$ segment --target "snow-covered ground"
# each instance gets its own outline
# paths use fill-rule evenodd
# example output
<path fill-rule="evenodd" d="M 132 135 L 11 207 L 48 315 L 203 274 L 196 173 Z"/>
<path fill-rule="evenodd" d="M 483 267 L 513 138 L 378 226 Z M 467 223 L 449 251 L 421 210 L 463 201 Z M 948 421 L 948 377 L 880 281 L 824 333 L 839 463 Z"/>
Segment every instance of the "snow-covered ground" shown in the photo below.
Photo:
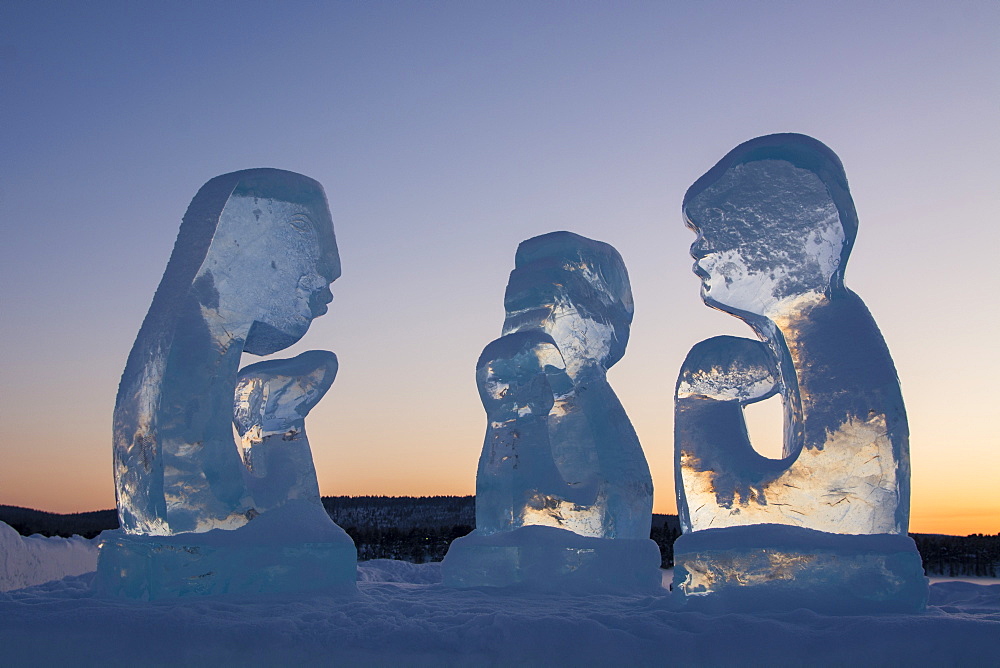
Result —
<path fill-rule="evenodd" d="M 832 617 L 801 610 L 782 613 L 710 615 L 675 610 L 669 594 L 628 596 L 548 594 L 487 590 L 454 591 L 440 585 L 440 565 L 378 560 L 360 563 L 358 593 L 345 597 L 321 592 L 294 595 L 228 596 L 149 602 L 95 598 L 88 589 L 92 573 L 0 594 L 0 660 L 5 665 L 225 665 L 434 665 L 638 666 L 643 665 L 854 665 L 963 666 L 996 665 L 1000 651 L 1000 585 L 952 581 L 931 584 L 931 605 L 924 614 Z"/>
<path fill-rule="evenodd" d="M 69 538 L 49 538 L 39 535 L 24 537 L 4 522 L 0 522 L 0 592 L 27 587 L 66 577 L 91 572 L 96 569 L 98 551 L 96 542 L 76 536 Z"/>
<path fill-rule="evenodd" d="M 12 590 L 0 594 L 0 662 L 4 665 L 437 665 L 832 665 L 995 665 L 1000 655 L 1000 579 L 963 581 L 932 578 L 929 610 L 919 615 L 824 616 L 804 609 L 782 613 L 709 615 L 679 610 L 666 589 L 655 595 L 578 595 L 480 589 L 458 591 L 442 586 L 440 565 L 375 559 L 358 565 L 358 593 L 347 596 L 328 593 L 212 597 L 148 602 L 95 598 L 88 586 L 96 560 L 93 541 L 36 537 L 23 538 L 0 523 L 0 589 Z M 27 587 L 39 581 L 68 575 L 63 579 Z M 670 571 L 664 571 L 664 586 L 670 582 Z"/>

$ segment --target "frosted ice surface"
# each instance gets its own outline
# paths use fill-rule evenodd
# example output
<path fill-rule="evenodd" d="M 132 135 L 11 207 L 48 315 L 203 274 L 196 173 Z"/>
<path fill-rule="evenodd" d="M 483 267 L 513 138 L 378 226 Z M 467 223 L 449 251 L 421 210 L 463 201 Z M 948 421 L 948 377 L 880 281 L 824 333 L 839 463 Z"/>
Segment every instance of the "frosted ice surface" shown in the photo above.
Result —
<path fill-rule="evenodd" d="M 697 344 L 684 362 L 677 385 L 675 432 L 678 502 L 684 531 L 766 523 L 791 525 L 842 534 L 906 534 L 908 523 L 909 491 L 908 427 L 895 369 L 882 335 L 862 300 L 843 285 L 843 271 L 857 231 L 857 218 L 839 158 L 823 144 L 802 135 L 775 135 L 752 140 L 735 149 L 689 189 L 684 202 L 685 222 L 699 235 L 691 248 L 705 303 L 743 319 L 760 336 L 761 342 L 722 336 Z M 777 392 L 782 394 L 785 415 L 784 458 L 768 460 L 753 452 L 743 418 L 742 407 Z"/>
<path fill-rule="evenodd" d="M 477 366 L 477 378 L 489 421 L 477 482 L 477 531 L 489 533 L 530 525 L 544 525 L 567 529 L 584 536 L 645 539 L 649 537 L 652 503 L 652 483 L 645 457 L 628 417 L 606 379 L 607 369 L 623 357 L 634 309 L 625 264 L 612 246 L 567 232 L 555 232 L 527 240 L 519 246 L 505 297 L 506 318 L 502 338 L 486 347 Z"/>
<path fill-rule="evenodd" d="M 927 585 L 915 545 L 908 536 L 909 486 L 908 426 L 894 366 L 879 329 L 861 299 L 843 285 L 843 273 L 856 234 L 857 218 L 840 161 L 825 145 L 802 135 L 774 135 L 751 140 L 733 150 L 689 189 L 683 207 L 686 223 L 699 235 L 691 248 L 705 303 L 744 320 L 761 340 L 722 336 L 696 343 L 681 366 L 675 397 L 675 459 L 679 515 L 684 534 L 675 544 L 674 592 L 687 607 L 718 611 L 807 608 L 829 612 L 914 611 L 925 606 Z M 780 392 L 784 410 L 784 443 L 782 459 L 763 458 L 753 448 L 745 426 L 744 407 Z"/>
<path fill-rule="evenodd" d="M 486 346 L 477 365 L 477 382 L 489 422 L 477 474 L 476 531 L 453 542 L 442 568 L 445 584 L 456 587 L 526 585 L 535 588 L 583 588 L 588 590 L 659 587 L 659 551 L 649 538 L 652 506 L 652 482 L 643 452 L 628 418 L 606 378 L 607 369 L 624 355 L 633 311 L 631 292 L 624 264 L 614 247 L 567 232 L 556 232 L 529 239 L 519 246 L 505 297 L 506 318 L 502 337 Z"/>
<path fill-rule="evenodd" d="M 291 499 L 304 499 L 320 505 L 320 492 L 305 426 L 305 416 L 320 401 L 335 379 L 338 367 L 336 355 L 327 351 L 309 351 L 290 359 L 264 361 L 244 367 L 239 373 L 235 396 L 234 423 L 241 438 L 243 460 L 249 472 L 248 485 L 257 512 L 265 512 Z"/>
<path fill-rule="evenodd" d="M 121 527 L 128 533 L 161 535 L 241 526 L 259 512 L 247 484 L 247 473 L 233 434 L 233 399 L 241 353 L 268 354 L 291 345 L 305 334 L 312 319 L 323 314 L 332 297 L 328 285 L 340 275 L 340 263 L 330 213 L 321 184 L 301 175 L 273 169 L 253 169 L 216 177 L 201 188 L 186 212 L 168 265 L 130 354 L 119 387 L 114 420 L 114 469 Z"/>
<path fill-rule="evenodd" d="M 321 505 L 302 499 L 292 499 L 236 529 L 217 529 L 204 532 L 157 536 L 131 534 L 121 531 L 102 532 L 97 572 L 91 587 L 97 595 L 145 600 L 226 594 L 245 594 L 336 590 L 349 592 L 356 586 L 357 554 L 352 538 L 332 521 Z"/>
<path fill-rule="evenodd" d="M 122 375 L 114 416 L 114 465 L 121 530 L 104 533 L 93 588 L 100 594 L 146 599 L 227 593 L 284 592 L 355 584 L 356 549 L 350 537 L 330 520 L 322 506 L 304 420 L 335 379 L 338 363 L 332 352 L 311 351 L 287 360 L 271 360 L 239 369 L 242 353 L 271 354 L 298 341 L 333 298 L 328 286 L 340 275 L 340 263 L 329 209 L 321 184 L 301 175 L 273 169 L 255 169 L 219 176 L 202 187 L 186 211 L 172 254 Z"/>
<path fill-rule="evenodd" d="M 914 612 L 925 608 L 928 594 L 927 580 L 913 539 L 906 535 L 890 534 L 843 535 L 817 531 L 796 526 L 771 524 L 713 529 L 684 534 L 674 543 L 675 563 L 673 587 L 687 609 L 715 612 L 810 609 L 817 612 L 855 615 L 876 612 Z"/>

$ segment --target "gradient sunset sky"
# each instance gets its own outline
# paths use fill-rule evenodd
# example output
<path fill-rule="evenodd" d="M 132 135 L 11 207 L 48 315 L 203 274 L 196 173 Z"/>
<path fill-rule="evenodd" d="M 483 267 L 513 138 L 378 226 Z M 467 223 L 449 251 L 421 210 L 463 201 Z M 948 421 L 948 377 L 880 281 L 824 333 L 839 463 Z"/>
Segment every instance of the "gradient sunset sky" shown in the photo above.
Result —
<path fill-rule="evenodd" d="M 702 305 L 679 207 L 686 188 L 740 141 L 775 132 L 802 132 L 829 144 L 845 164 L 861 225 L 845 280 L 869 305 L 894 356 L 909 414 L 913 479 L 911 531 L 945 533 L 1000 532 L 1000 357 L 997 353 L 1000 233 L 1000 2 L 906 2 L 31 2 L 14 0 L 0 7 L 0 502 L 63 513 L 113 507 L 111 418 L 119 375 L 171 251 L 182 214 L 201 184 L 221 173 L 264 165 L 303 173 L 325 184 L 344 265 L 330 310 L 285 357 L 313 348 L 334 350 L 341 360 L 338 381 L 306 421 L 323 495 L 472 494 L 485 425 L 473 369 L 481 348 L 500 334 L 503 293 L 518 242 L 552 230 L 569 230 L 615 245 L 629 267 L 637 310 L 628 352 L 609 376 L 638 433 L 654 476 L 656 512 L 673 513 L 672 399 L 677 370 L 691 344 L 716 334 L 752 335 L 740 321 Z M 778 442 L 780 421 L 773 406 L 754 411 L 752 429 L 762 452 Z"/>

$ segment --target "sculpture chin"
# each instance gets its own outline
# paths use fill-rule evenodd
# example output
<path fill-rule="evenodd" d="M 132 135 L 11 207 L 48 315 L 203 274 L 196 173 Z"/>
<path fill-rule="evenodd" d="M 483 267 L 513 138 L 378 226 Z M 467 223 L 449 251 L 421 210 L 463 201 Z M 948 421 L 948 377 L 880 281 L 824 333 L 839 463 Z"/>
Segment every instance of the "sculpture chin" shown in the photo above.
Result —
<path fill-rule="evenodd" d="M 262 321 L 253 321 L 244 344 L 244 352 L 261 356 L 268 355 L 287 348 L 299 341 L 308 329 L 308 322 L 300 333 L 291 334 Z"/>

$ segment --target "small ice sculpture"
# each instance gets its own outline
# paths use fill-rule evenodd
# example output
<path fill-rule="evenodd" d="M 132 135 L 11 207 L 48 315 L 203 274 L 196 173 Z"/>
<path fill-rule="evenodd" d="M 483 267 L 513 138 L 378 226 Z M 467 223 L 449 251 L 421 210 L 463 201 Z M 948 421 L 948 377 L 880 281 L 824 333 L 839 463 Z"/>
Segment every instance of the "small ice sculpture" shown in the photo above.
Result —
<path fill-rule="evenodd" d="M 607 369 L 624 355 L 633 311 L 631 292 L 624 264 L 614 247 L 567 232 L 556 232 L 528 240 L 519 245 L 505 298 L 506 318 L 502 337 L 486 346 L 477 365 L 477 380 L 489 423 L 477 474 L 476 532 L 453 543 L 443 566 L 445 582 L 453 586 L 529 584 L 536 587 L 614 589 L 657 586 L 659 559 L 657 547 L 649 538 L 652 507 L 652 480 L 640 445 L 624 410 L 606 379 Z"/>
<path fill-rule="evenodd" d="M 573 512 L 577 505 L 562 498 L 572 491 L 557 468 L 550 440 L 549 415 L 555 401 L 554 383 L 564 393 L 572 392 L 572 384 L 565 372 L 565 364 L 553 340 L 543 332 L 527 331 L 510 334 L 494 341 L 485 348 L 477 366 L 477 379 L 489 426 L 477 476 L 476 523 L 480 533 L 490 534 L 532 524 L 562 526 L 586 535 L 594 532 L 593 522 L 581 521 L 580 514 L 585 514 L 592 507 L 580 505 L 580 511 Z"/>
<path fill-rule="evenodd" d="M 679 515 L 685 535 L 675 544 L 675 581 L 687 599 L 737 588 L 782 588 L 781 601 L 792 600 L 798 586 L 808 607 L 822 607 L 837 598 L 816 582 L 835 588 L 851 577 L 881 584 L 867 598 L 859 593 L 854 603 L 865 608 L 912 609 L 922 607 L 926 589 L 918 554 L 908 536 L 909 480 L 908 426 L 895 369 L 882 335 L 861 299 L 844 286 L 844 271 L 859 223 L 840 160 L 829 148 L 809 137 L 784 133 L 751 140 L 734 149 L 687 191 L 683 208 L 686 222 L 698 235 L 691 249 L 705 304 L 744 319 L 761 340 L 722 336 L 697 343 L 685 360 L 677 383 L 675 411 L 675 451 Z M 771 396 L 780 392 L 785 412 L 784 451 L 781 460 L 764 458 L 753 450 L 744 424 L 743 407 Z M 854 534 L 842 540 L 816 539 L 818 534 Z M 729 591 L 727 601 L 746 596 Z"/>
<path fill-rule="evenodd" d="M 285 591 L 354 581 L 354 542 L 323 512 L 303 422 L 306 414 L 330 387 L 337 369 L 333 353 L 314 351 L 290 360 L 269 361 L 238 372 L 242 353 L 266 355 L 286 348 L 304 336 L 313 318 L 324 314 L 332 297 L 329 286 L 340 274 L 340 262 L 327 200 L 320 184 L 302 175 L 275 169 L 252 169 L 216 177 L 202 187 L 186 211 L 170 260 L 130 354 L 120 383 L 114 418 L 114 467 L 121 531 L 105 533 L 95 587 L 106 593 L 144 598 L 239 591 Z M 243 457 L 233 435 L 234 422 L 241 429 Z"/>

